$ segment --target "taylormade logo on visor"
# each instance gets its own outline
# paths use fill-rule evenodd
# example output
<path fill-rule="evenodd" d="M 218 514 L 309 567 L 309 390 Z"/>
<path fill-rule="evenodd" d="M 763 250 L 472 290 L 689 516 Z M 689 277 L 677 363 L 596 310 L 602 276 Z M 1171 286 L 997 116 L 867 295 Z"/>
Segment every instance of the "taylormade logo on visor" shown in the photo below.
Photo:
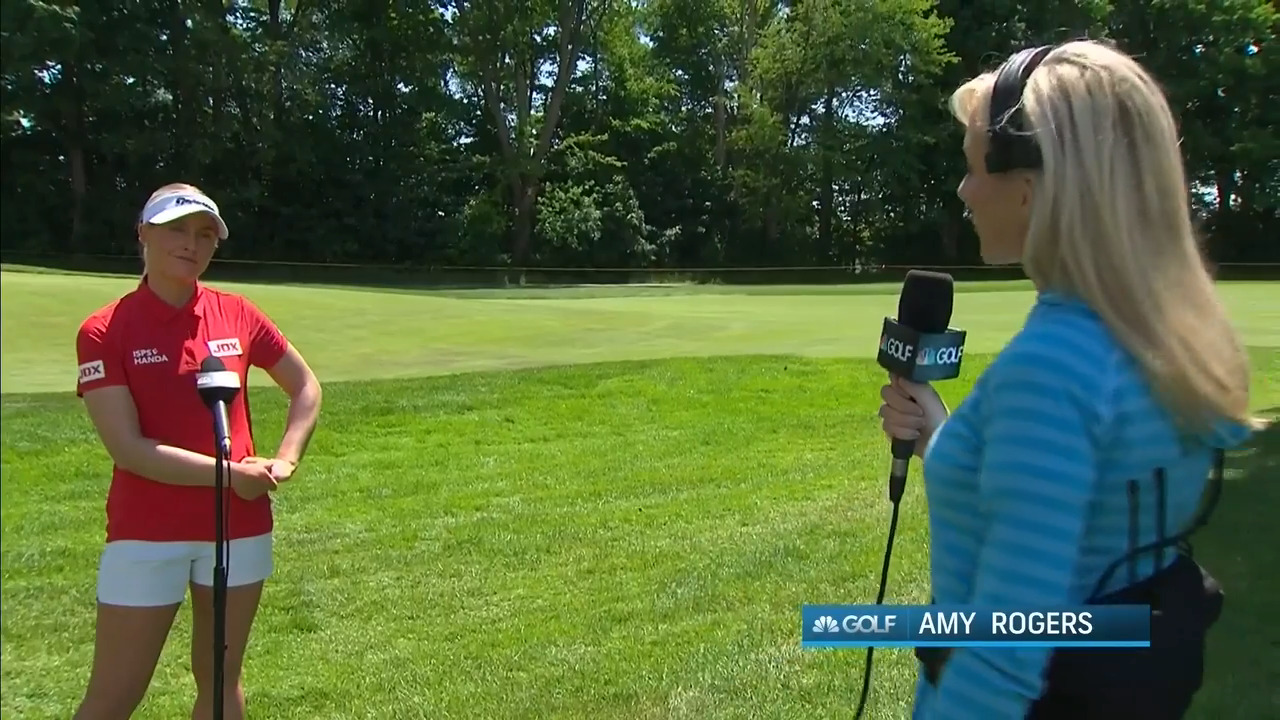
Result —
<path fill-rule="evenodd" d="M 218 216 L 219 211 L 216 205 L 212 201 L 197 195 L 189 194 L 183 194 L 162 196 L 151 203 L 146 214 L 149 217 L 154 217 L 164 212 L 174 208 L 186 206 L 195 206 Z"/>
<path fill-rule="evenodd" d="M 196 205 L 216 214 L 218 211 L 211 203 L 200 199 L 189 196 L 177 196 L 173 202 L 173 206 L 192 205 Z"/>

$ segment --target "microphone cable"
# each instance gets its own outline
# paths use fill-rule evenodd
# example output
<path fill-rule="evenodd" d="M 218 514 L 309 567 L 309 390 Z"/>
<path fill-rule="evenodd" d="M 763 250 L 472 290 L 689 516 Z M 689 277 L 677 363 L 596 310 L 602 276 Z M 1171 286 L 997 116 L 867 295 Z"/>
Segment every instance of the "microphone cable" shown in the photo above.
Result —
<path fill-rule="evenodd" d="M 214 688 L 213 707 L 213 720 L 220 720 L 224 717 L 225 695 L 225 659 L 227 650 L 226 633 L 226 613 L 230 551 L 230 507 L 233 494 L 231 479 L 232 475 L 231 451 L 223 452 L 220 442 L 215 449 L 215 465 L 216 483 L 222 487 L 215 487 L 215 525 L 213 594 L 214 636 L 213 648 L 214 654 L 213 681 Z"/>
<path fill-rule="evenodd" d="M 889 482 L 889 491 L 892 508 L 878 591 L 875 604 L 882 605 L 885 597 L 893 545 L 899 517 L 900 505 L 905 489 L 906 473 L 899 479 L 891 470 Z M 867 647 L 862 686 L 859 700 L 853 720 L 860 720 L 864 712 L 870 689 L 872 670 L 874 647 Z"/>
<path fill-rule="evenodd" d="M 222 516 L 217 519 L 222 529 L 221 540 L 221 548 L 215 548 L 215 552 L 220 554 L 222 561 L 222 570 L 223 588 L 229 580 L 230 540 L 231 529 L 230 516 L 230 508 L 234 492 L 231 482 L 233 467 L 230 453 L 224 453 L 222 459 L 217 461 L 222 472 L 223 480 L 221 491 L 223 495 L 221 504 Z"/>

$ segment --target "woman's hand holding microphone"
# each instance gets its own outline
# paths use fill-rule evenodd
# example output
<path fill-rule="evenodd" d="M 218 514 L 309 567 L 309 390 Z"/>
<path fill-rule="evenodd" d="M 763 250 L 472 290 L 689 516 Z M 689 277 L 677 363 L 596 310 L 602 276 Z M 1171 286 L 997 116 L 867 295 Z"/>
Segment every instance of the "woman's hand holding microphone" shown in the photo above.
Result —
<path fill-rule="evenodd" d="M 922 457 L 932 435 L 948 416 L 948 410 L 937 392 L 928 384 L 917 383 L 893 376 L 890 383 L 881 388 L 882 403 L 878 412 L 884 432 L 891 438 L 916 441 L 914 453 L 917 457 Z"/>

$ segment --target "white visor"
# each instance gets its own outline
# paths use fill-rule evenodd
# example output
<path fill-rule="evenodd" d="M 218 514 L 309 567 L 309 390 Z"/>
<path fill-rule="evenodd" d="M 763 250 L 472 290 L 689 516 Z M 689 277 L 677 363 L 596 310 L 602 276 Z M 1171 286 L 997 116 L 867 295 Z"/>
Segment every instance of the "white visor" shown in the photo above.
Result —
<path fill-rule="evenodd" d="M 143 222 L 150 224 L 164 224 L 196 212 L 209 213 L 216 220 L 219 230 L 219 239 L 225 240 L 230 234 L 215 202 L 203 194 L 187 191 L 164 194 L 155 198 L 145 206 L 142 215 Z"/>

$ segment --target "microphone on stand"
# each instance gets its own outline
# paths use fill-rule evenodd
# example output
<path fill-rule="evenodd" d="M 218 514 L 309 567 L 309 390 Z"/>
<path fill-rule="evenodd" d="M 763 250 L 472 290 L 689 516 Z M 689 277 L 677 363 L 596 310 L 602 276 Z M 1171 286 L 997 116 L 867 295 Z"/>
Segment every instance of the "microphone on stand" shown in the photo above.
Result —
<path fill-rule="evenodd" d="M 210 356 L 203 361 L 197 374 L 197 389 L 205 405 L 209 407 L 214 416 L 214 424 L 215 440 L 225 456 L 230 454 L 230 429 L 227 406 L 234 400 L 240 389 L 240 379 L 237 373 L 227 370 L 224 364 L 219 358 Z"/>
<path fill-rule="evenodd" d="M 210 356 L 203 361 L 196 376 L 197 391 L 213 416 L 215 443 L 215 561 L 213 584 L 214 639 L 213 688 L 213 720 L 222 720 L 224 699 L 226 639 L 226 608 L 228 547 L 227 532 L 228 499 L 224 490 L 230 481 L 230 467 L 231 439 L 228 406 L 240 391 L 241 383 L 238 373 L 228 370 L 219 358 Z"/>
<path fill-rule="evenodd" d="M 915 382 L 927 382 L 954 378 L 959 375 L 966 332 L 949 328 L 954 301 L 954 280 L 949 274 L 917 270 L 910 270 L 901 289 L 897 318 L 884 318 L 877 361 L 890 375 Z M 905 491 L 909 462 L 914 453 L 916 441 L 893 438 L 891 445 L 892 458 L 888 486 L 892 510 L 876 605 L 883 604 L 901 500 Z M 858 720 L 862 717 L 869 693 L 874 649 L 868 646 L 860 699 L 854 717 Z"/>

